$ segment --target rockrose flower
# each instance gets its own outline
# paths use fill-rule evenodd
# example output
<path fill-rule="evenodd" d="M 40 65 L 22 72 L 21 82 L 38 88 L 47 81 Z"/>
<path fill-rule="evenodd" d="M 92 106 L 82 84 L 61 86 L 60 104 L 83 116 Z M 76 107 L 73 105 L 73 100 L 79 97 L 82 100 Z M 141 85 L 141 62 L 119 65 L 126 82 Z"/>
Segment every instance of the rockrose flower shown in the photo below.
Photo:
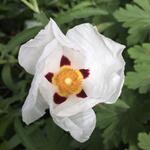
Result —
<path fill-rule="evenodd" d="M 73 138 L 80 142 L 84 142 L 88 140 L 95 127 L 96 121 L 96 117 L 92 107 L 100 103 L 105 103 L 110 104 L 115 102 L 118 98 L 121 92 L 124 80 L 124 69 L 125 63 L 121 54 L 125 46 L 115 42 L 108 38 L 98 33 L 97 28 L 88 23 L 78 25 L 68 31 L 66 35 L 63 34 L 55 22 L 51 18 L 48 25 L 35 36 L 35 38 L 22 45 L 19 52 L 19 63 L 27 72 L 34 75 L 30 90 L 22 109 L 22 114 L 23 120 L 26 124 L 30 124 L 41 117 L 45 114 L 45 110 L 49 108 L 50 113 L 55 123 L 60 127 L 71 134 Z"/>

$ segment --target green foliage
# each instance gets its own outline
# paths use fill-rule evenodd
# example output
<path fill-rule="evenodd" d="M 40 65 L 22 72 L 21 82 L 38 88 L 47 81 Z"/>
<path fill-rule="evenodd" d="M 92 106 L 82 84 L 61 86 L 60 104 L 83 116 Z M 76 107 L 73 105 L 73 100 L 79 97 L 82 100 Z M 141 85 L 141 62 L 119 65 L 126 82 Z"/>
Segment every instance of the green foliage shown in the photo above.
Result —
<path fill-rule="evenodd" d="M 150 62 L 150 44 L 146 44 L 146 43 L 141 46 L 135 46 L 129 49 L 128 52 L 131 58 L 134 59 L 135 64 L 134 66 L 135 72 L 133 71 L 128 72 L 127 74 L 126 81 L 126 85 L 129 87 L 127 88 L 135 89 L 139 88 L 139 92 L 141 93 L 145 93 L 149 91 L 150 89 L 150 66 L 149 68 Z"/>
<path fill-rule="evenodd" d="M 150 134 L 144 133 L 139 133 L 138 137 L 139 143 L 138 142 L 139 147 L 143 150 L 149 150 L 150 148 Z"/>
<path fill-rule="evenodd" d="M 123 22 L 123 26 L 129 28 L 129 36 L 127 38 L 128 44 L 133 45 L 131 44 L 135 44 L 139 42 L 143 42 L 145 39 L 149 37 L 150 31 L 150 0 L 134 0 L 135 4 L 134 5 L 128 4 L 126 5 L 126 9 L 122 8 L 121 8 L 114 13 L 114 15 L 117 19 L 119 22 Z"/>
<path fill-rule="evenodd" d="M 150 114 L 149 110 L 150 102 L 149 100 L 144 100 L 141 105 L 141 99 L 134 96 L 131 91 L 125 90 L 124 91 L 122 95 L 123 100 L 119 100 L 113 105 L 99 105 L 99 108 L 97 108 L 97 114 L 98 120 L 97 124 L 99 128 L 103 130 L 103 134 L 102 135 L 104 144 L 107 149 L 110 149 L 115 146 L 116 148 L 122 141 L 124 144 L 129 143 L 131 147 L 135 147 L 137 142 L 137 137 L 138 133 L 144 130 L 144 124 L 142 123 L 146 123 L 150 118 Z"/>
<path fill-rule="evenodd" d="M 99 15 L 97 16 L 102 15 L 107 15 L 107 12 L 103 10 L 101 10 L 97 8 L 85 7 L 86 8 L 82 7 L 84 8 L 76 8 L 68 11 L 64 13 L 62 13 L 58 15 L 56 21 L 60 24 L 62 24 L 70 22 L 74 20 L 75 19 L 80 19 L 89 17 Z"/>
<path fill-rule="evenodd" d="M 61 150 L 131 150 L 150 150 L 150 120 L 150 52 L 150 0 L 135 0 L 131 3 L 130 0 L 72 0 L 74 1 L 66 0 L 20 0 L 1 0 L 0 3 L 0 150 Z M 68 133 L 57 127 L 48 113 L 41 119 L 28 126 L 23 123 L 21 117 L 21 108 L 30 88 L 32 77 L 28 74 L 19 66 L 17 58 L 19 47 L 23 43 L 34 37 L 47 23 L 50 17 L 57 21 L 63 31 L 65 31 L 74 26 L 85 22 L 89 22 L 97 26 L 98 30 L 107 36 L 128 46 L 127 50 L 124 51 L 124 56 L 126 63 L 126 74 L 125 85 L 120 98 L 116 103 L 111 105 L 101 104 L 95 107 L 97 118 L 97 125 L 89 141 L 82 143 L 75 142 Z"/>
<path fill-rule="evenodd" d="M 16 119 L 15 124 L 16 135 L 18 136 L 20 141 L 23 145 L 25 147 L 28 149 L 35 150 L 42 150 L 40 149 L 48 150 L 51 148 L 52 150 L 55 149 L 64 149 L 69 150 L 73 149 L 69 146 L 69 142 L 70 140 L 67 134 L 64 134 L 64 131 L 55 126 L 51 119 L 50 120 L 43 122 L 40 123 L 35 126 L 27 127 L 23 127 L 23 126 L 19 119 Z M 28 134 L 29 129 L 32 130 L 32 134 L 29 132 Z M 41 129 L 37 128 L 37 126 L 42 128 Z M 43 126 L 45 127 L 42 127 Z"/>

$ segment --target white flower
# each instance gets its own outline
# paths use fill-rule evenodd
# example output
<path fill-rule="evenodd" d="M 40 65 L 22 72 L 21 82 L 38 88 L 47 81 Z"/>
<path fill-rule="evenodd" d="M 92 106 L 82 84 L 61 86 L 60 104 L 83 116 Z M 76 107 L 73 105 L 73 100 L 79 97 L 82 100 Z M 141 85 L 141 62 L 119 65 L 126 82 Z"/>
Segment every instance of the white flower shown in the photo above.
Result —
<path fill-rule="evenodd" d="M 121 54 L 125 46 L 115 42 L 108 38 L 98 33 L 95 27 L 88 23 L 83 24 L 76 26 L 68 31 L 66 35 L 64 35 L 54 21 L 51 18 L 47 26 L 37 34 L 35 38 L 22 45 L 19 52 L 19 62 L 21 66 L 25 68 L 25 70 L 34 76 L 30 90 L 22 109 L 22 114 L 23 120 L 27 125 L 38 119 L 45 114 L 45 110 L 48 108 L 53 119 L 56 124 L 66 131 L 70 132 L 73 138 L 80 142 L 84 142 L 88 140 L 95 127 L 96 121 L 95 113 L 92 108 L 99 103 L 106 103 L 110 104 L 115 102 L 118 98 L 121 92 L 124 80 L 124 67 L 125 63 Z"/>

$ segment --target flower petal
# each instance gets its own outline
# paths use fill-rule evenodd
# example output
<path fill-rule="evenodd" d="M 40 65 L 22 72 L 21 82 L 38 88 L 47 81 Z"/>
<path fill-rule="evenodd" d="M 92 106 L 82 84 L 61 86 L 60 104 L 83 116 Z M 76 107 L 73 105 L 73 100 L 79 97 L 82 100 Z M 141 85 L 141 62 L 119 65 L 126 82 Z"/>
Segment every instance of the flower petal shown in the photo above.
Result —
<path fill-rule="evenodd" d="M 119 77 L 118 75 L 119 78 L 120 76 L 120 80 L 117 80 L 120 82 L 117 82 L 117 84 L 115 88 L 116 88 L 115 92 L 111 95 L 105 103 L 110 104 L 115 103 L 119 97 L 120 96 L 124 81 L 125 76 L 124 75 L 124 71 L 122 68 L 122 72 Z"/>
<path fill-rule="evenodd" d="M 71 62 L 71 67 L 75 69 L 80 69 L 84 68 L 85 64 L 85 54 L 75 49 L 71 48 L 65 46 L 64 48 L 63 46 L 63 55 L 67 57 Z"/>
<path fill-rule="evenodd" d="M 67 100 L 64 102 L 56 106 L 51 110 L 53 114 L 54 114 L 61 117 L 69 117 L 76 114 L 81 112 L 84 111 L 85 111 L 93 107 L 97 104 L 101 102 L 102 103 L 106 100 L 102 99 L 96 99 L 87 97 L 83 98 L 75 96 L 71 95 L 73 96 L 69 96 Z"/>
<path fill-rule="evenodd" d="M 29 124 L 33 122 L 38 119 L 45 114 L 45 111 L 48 107 L 48 105 L 45 100 L 42 96 L 38 89 L 38 85 L 36 80 L 39 80 L 36 78 L 34 78 L 31 86 L 30 91 L 28 95 L 22 108 L 22 117 L 23 121 L 27 124 Z"/>
<path fill-rule="evenodd" d="M 69 48 L 74 48 L 77 46 L 69 40 L 62 32 L 57 25 L 55 21 L 51 19 L 52 25 L 52 27 L 53 33 L 58 42 L 63 46 L 65 46 Z"/>
<path fill-rule="evenodd" d="M 52 28 L 51 26 L 52 22 L 50 21 L 45 28 L 46 29 L 41 30 L 35 37 L 36 38 L 32 39 L 24 44 L 20 47 L 19 56 L 18 55 L 19 63 L 20 65 L 25 68 L 26 71 L 32 74 L 36 73 L 35 72 L 35 66 L 44 49 L 44 48 L 48 43 L 49 42 L 53 40 L 54 38 L 54 36 L 52 32 Z"/>
<path fill-rule="evenodd" d="M 124 46 L 106 38 L 97 32 L 93 26 L 87 23 L 85 24 L 79 25 L 71 29 L 67 32 L 67 36 L 71 41 L 75 43 L 79 50 L 80 51 L 85 54 L 85 67 L 83 68 L 87 68 L 90 70 L 90 74 L 88 78 L 84 81 L 84 89 L 86 93 L 89 97 L 98 99 L 102 99 L 106 101 L 110 100 L 109 98 L 118 90 L 118 86 L 122 87 L 117 83 L 122 83 L 123 78 L 122 77 L 120 73 L 120 70 L 124 70 L 124 61 L 121 55 L 121 51 L 123 50 Z M 117 48 L 114 50 L 113 52 L 113 48 Z"/>
<path fill-rule="evenodd" d="M 36 99 L 36 103 L 33 104 L 32 102 L 33 98 L 32 99 L 31 95 L 27 97 L 27 98 L 24 105 L 23 104 L 22 113 L 22 118 L 23 120 L 27 125 L 35 121 L 41 117 L 45 114 L 45 110 L 49 107 L 48 106 L 45 102 L 45 101 L 39 92 L 38 95 Z"/>
<path fill-rule="evenodd" d="M 68 117 L 76 114 L 80 112 L 85 111 L 89 109 L 97 104 L 101 102 L 105 102 L 107 100 L 102 97 L 100 97 L 97 99 L 93 97 L 80 98 L 75 96 L 71 96 L 64 102 L 58 105 L 54 103 L 53 98 L 53 96 L 50 96 L 49 95 L 51 89 L 48 87 L 52 85 L 48 82 L 47 82 L 44 87 L 42 83 L 42 90 L 40 90 L 42 95 L 49 104 L 51 111 L 54 114 L 61 117 Z M 45 63 L 45 74 L 50 70 L 52 70 L 52 72 L 57 72 L 59 69 L 59 65 L 61 58 L 63 55 L 61 50 L 61 46 L 59 46 L 59 44 L 55 39 L 54 41 L 47 45 L 43 53 L 42 58 L 40 58 L 41 63 L 44 59 Z M 77 56 L 79 55 L 76 55 L 76 51 L 71 50 L 70 53 L 71 57 L 73 57 L 72 53 L 73 55 L 74 53 L 76 57 Z M 56 86 L 54 91 L 53 89 L 52 95 L 57 91 Z M 120 79 L 114 77 L 114 82 L 118 79 Z M 107 90 L 109 89 L 105 88 L 105 92 L 109 91 Z M 57 48 L 56 52 L 52 50 L 55 49 Z M 49 52 L 49 55 L 47 55 L 47 52 Z M 89 95 L 86 92 L 87 96 Z M 113 88 L 114 90 L 117 88 Z M 86 81 L 88 79 L 87 77 Z M 45 81 L 47 81 L 46 78 Z M 67 57 L 70 59 L 68 56 Z M 114 86 L 109 86 L 112 87 Z M 116 76 L 118 77 L 118 75 Z M 116 83 L 118 83 L 117 81 Z M 68 50 L 69 52 L 69 49 Z M 41 89 L 41 86 L 40 87 Z"/>
<path fill-rule="evenodd" d="M 98 99 L 86 97 L 85 98 L 79 97 L 78 97 L 74 95 L 68 97 L 67 100 L 60 104 L 59 105 L 55 103 L 53 99 L 53 95 L 55 94 L 57 90 L 56 86 L 53 85 L 49 83 L 45 77 L 44 76 L 44 80 L 41 81 L 42 84 L 40 86 L 40 91 L 45 100 L 49 105 L 52 114 L 53 114 L 60 117 L 69 117 L 74 115 L 83 111 L 85 111 L 91 108 L 100 102 L 104 102 L 106 100 L 102 99 Z"/>
<path fill-rule="evenodd" d="M 42 54 L 46 45 L 54 39 L 56 39 L 60 44 L 68 47 L 73 48 L 75 45 L 69 41 L 69 40 L 61 31 L 57 25 L 54 20 L 50 19 L 50 20 L 46 27 L 37 34 L 34 39 L 32 39 L 24 44 L 20 47 L 19 56 L 18 54 L 19 63 L 21 66 L 25 68 L 25 70 L 31 74 L 34 74 L 35 72 L 35 67 L 39 58 Z"/>
<path fill-rule="evenodd" d="M 48 107 L 52 107 L 54 106 L 50 106 L 50 103 L 53 99 L 53 95 L 55 90 L 51 83 L 45 78 L 46 73 L 50 70 L 52 70 L 52 72 L 59 70 L 60 60 L 62 56 L 62 52 L 61 47 L 56 40 L 54 40 L 46 46 L 43 53 L 42 54 L 38 61 L 36 66 L 36 70 L 32 83 L 29 93 L 23 106 L 22 111 L 23 121 L 27 124 L 29 124 L 41 117 L 43 114 L 44 116 L 45 111 Z M 50 94 L 52 96 L 48 98 L 50 99 L 45 99 L 43 92 L 39 91 L 41 89 L 39 88 L 46 85 L 44 84 L 48 85 L 45 87 L 48 87 L 46 92 Z M 48 62 L 48 65 L 50 60 L 51 64 L 51 66 L 47 65 Z M 53 50 L 56 49 L 55 51 Z"/>
<path fill-rule="evenodd" d="M 116 58 L 117 57 L 121 55 L 123 50 L 125 49 L 125 46 L 110 39 L 101 34 L 98 36 L 101 36 L 103 39 L 105 43 L 109 49 L 113 54 Z"/>
<path fill-rule="evenodd" d="M 106 95 L 104 99 L 103 96 L 96 99 L 97 98 L 87 97 L 83 98 L 81 97 L 71 96 L 63 103 L 57 106 L 53 109 L 53 113 L 60 117 L 71 116 L 83 111 L 87 111 L 86 110 L 91 108 L 95 106 L 96 104 L 101 103 L 106 103 L 110 104 L 115 102 L 118 99 L 119 95 L 120 95 L 124 80 L 124 69 L 121 76 L 117 74 L 116 73 L 112 75 L 112 79 L 110 78 L 112 86 L 107 86 L 107 83 L 103 90 L 103 94 Z M 87 96 L 89 95 L 86 92 Z"/>
<path fill-rule="evenodd" d="M 61 118 L 63 117 L 58 117 L 51 113 L 52 116 L 54 121 L 58 126 L 62 128 L 66 131 L 70 132 L 71 136 L 75 139 L 80 142 L 84 142 L 88 140 L 94 129 L 96 124 L 96 119 L 94 111 L 91 109 L 90 108 L 89 110 L 79 113 L 73 116 L 69 117 Z"/>
<path fill-rule="evenodd" d="M 48 43 L 43 52 L 40 58 L 39 57 L 39 62 L 45 62 L 44 67 L 45 71 L 45 75 L 49 72 L 55 73 L 55 72 L 59 71 L 60 67 L 60 61 L 63 54 L 63 49 L 61 45 L 60 45 L 56 39 L 55 38 L 52 42 Z M 36 65 L 36 69 L 38 69 L 39 65 Z"/>

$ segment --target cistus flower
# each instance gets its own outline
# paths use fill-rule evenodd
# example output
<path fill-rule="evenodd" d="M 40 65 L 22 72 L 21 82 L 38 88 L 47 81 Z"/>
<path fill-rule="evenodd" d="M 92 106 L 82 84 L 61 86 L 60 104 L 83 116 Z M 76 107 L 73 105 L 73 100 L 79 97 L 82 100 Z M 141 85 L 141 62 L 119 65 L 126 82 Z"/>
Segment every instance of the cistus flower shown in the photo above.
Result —
<path fill-rule="evenodd" d="M 26 124 L 30 124 L 45 114 L 45 110 L 49 109 L 51 115 L 55 123 L 60 127 L 71 134 L 73 138 L 80 142 L 84 142 L 89 139 L 95 127 L 96 121 L 96 117 L 92 107 L 100 103 L 112 104 L 117 100 L 121 92 L 124 80 L 124 69 L 125 63 L 121 54 L 125 46 L 118 43 L 100 34 L 95 27 L 88 23 L 78 25 L 68 31 L 66 35 L 64 35 L 54 21 L 51 18 L 46 27 L 37 34 L 34 39 L 29 40 L 29 41 L 21 46 L 19 53 L 19 64 L 29 73 L 34 75 L 30 90 L 22 109 L 22 116 L 23 120 Z"/>

